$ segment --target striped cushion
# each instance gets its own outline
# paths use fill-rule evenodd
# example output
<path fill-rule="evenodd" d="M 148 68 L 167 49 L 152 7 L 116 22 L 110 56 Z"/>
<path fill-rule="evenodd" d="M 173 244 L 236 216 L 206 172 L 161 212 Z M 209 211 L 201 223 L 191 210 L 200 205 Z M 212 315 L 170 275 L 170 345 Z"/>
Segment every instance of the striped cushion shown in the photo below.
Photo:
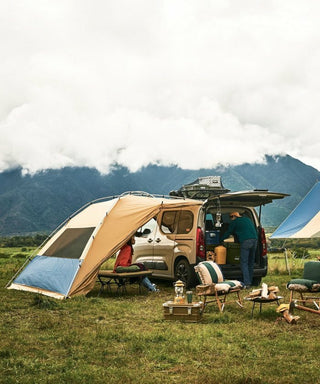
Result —
<path fill-rule="evenodd" d="M 320 284 L 316 283 L 318 284 L 313 284 L 311 291 L 314 292 L 320 292 Z"/>
<path fill-rule="evenodd" d="M 288 289 L 293 291 L 308 292 L 319 292 L 320 290 L 320 285 L 317 281 L 313 280 L 303 279 L 294 279 L 290 281 L 289 281 L 287 285 Z"/>
<path fill-rule="evenodd" d="M 229 292 L 230 289 L 237 288 L 243 288 L 243 284 L 239 281 L 235 280 L 227 280 L 217 284 L 216 285 L 215 287 L 217 291 L 222 293 L 225 292 L 225 293 Z"/>
<path fill-rule="evenodd" d="M 215 286 L 216 291 L 219 293 L 225 293 L 229 292 L 230 289 L 230 285 L 229 285 L 225 283 L 217 283 Z"/>
<path fill-rule="evenodd" d="M 304 291 L 311 290 L 313 285 L 318 283 L 316 282 L 318 281 L 306 279 L 291 279 L 287 284 L 287 288 L 293 290 L 302 290 Z"/>
<path fill-rule="evenodd" d="M 199 281 L 202 284 L 206 284 L 219 283 L 223 282 L 223 276 L 221 271 L 218 265 L 212 261 L 205 261 L 200 263 L 194 267 Z"/>
<path fill-rule="evenodd" d="M 305 292 L 306 292 L 310 291 L 308 287 L 306 285 L 291 283 L 287 285 L 287 288 L 292 291 Z"/>

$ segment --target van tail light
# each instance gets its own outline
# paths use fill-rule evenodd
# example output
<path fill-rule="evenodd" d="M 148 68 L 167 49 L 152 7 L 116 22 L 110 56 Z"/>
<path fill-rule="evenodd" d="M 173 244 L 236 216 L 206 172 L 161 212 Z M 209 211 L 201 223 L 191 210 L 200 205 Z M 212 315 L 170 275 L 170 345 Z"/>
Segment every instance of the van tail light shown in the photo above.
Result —
<path fill-rule="evenodd" d="M 205 244 L 203 232 L 201 228 L 199 226 L 197 229 L 196 246 L 196 256 L 201 258 L 204 259 L 205 259 Z"/>
<path fill-rule="evenodd" d="M 267 244 L 264 228 L 261 228 L 260 231 L 260 237 L 262 249 L 262 256 L 266 256 L 267 254 Z"/>

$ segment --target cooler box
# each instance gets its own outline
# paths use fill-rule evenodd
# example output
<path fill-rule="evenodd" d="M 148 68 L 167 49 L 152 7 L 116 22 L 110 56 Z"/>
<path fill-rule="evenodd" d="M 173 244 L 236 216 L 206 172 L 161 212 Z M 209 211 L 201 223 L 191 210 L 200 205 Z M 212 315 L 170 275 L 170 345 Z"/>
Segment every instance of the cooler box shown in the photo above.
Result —
<path fill-rule="evenodd" d="M 205 239 L 206 245 L 215 245 L 219 244 L 220 240 L 220 231 L 218 230 L 211 230 L 209 231 L 205 231 Z"/>
<path fill-rule="evenodd" d="M 181 304 L 176 304 L 172 301 L 168 301 L 163 304 L 164 314 L 164 318 L 167 320 L 181 320 L 187 322 L 197 322 L 201 321 L 202 317 L 203 307 L 203 303 L 199 302 L 188 304 L 189 303 Z"/>
<path fill-rule="evenodd" d="M 227 258 L 226 263 L 229 264 L 239 264 L 240 262 L 240 244 L 238 243 L 231 243 L 225 242 L 224 245 L 226 247 L 227 251 Z"/>

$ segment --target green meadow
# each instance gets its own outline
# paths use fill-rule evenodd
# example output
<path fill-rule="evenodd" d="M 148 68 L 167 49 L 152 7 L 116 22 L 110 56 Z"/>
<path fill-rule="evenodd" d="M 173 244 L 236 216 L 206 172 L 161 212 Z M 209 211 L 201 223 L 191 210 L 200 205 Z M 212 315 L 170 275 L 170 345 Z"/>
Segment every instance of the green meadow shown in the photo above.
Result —
<path fill-rule="evenodd" d="M 47 383 L 72 383 L 76 384 L 93 383 L 185 383 L 190 384 L 259 383 L 320 383 L 320 353 L 319 334 L 320 316 L 307 312 L 295 310 L 300 319 L 296 325 L 288 324 L 276 311 L 277 304 L 264 304 L 261 315 L 257 307 L 251 319 L 252 304 L 245 300 L 243 309 L 233 303 L 228 304 L 221 315 L 216 306 L 208 306 L 200 323 L 189 323 L 164 320 L 162 304 L 174 296 L 172 283 L 157 281 L 161 292 L 157 294 L 139 293 L 136 286 L 129 286 L 127 294 L 104 293 L 99 297 L 99 283 L 87 297 L 77 297 L 63 301 L 59 301 L 35 294 L 5 289 L 6 284 L 25 261 L 32 248 L 0 248 L 0 383 Z M 262 280 L 269 285 L 277 285 L 283 298 L 282 303 L 288 302 L 289 295 L 285 285 L 290 278 L 301 276 L 305 259 L 296 259 L 288 254 L 290 277 L 283 253 L 269 255 L 269 275 Z M 317 252 L 312 249 L 308 260 L 317 258 Z"/>

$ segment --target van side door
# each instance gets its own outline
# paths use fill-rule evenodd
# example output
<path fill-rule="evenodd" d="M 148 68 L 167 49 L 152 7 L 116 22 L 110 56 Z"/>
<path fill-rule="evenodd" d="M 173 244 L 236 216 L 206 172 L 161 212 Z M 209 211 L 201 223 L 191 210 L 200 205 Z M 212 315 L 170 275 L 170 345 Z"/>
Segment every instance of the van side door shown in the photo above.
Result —
<path fill-rule="evenodd" d="M 186 258 L 189 264 L 195 264 L 196 242 L 196 232 L 197 226 L 195 222 L 195 213 L 190 209 L 184 209 L 179 212 L 178 226 L 177 227 L 175 240 L 174 259 L 181 257 Z"/>
<path fill-rule="evenodd" d="M 155 235 L 157 231 L 157 222 L 156 218 L 152 218 L 152 219 L 142 226 L 138 231 L 139 236 L 136 235 L 135 240 L 133 256 L 133 263 L 143 263 L 147 269 L 153 269 L 154 265 L 153 260 L 154 262 L 153 254 L 154 256 L 154 243 Z"/>
<path fill-rule="evenodd" d="M 178 220 L 179 210 L 166 210 L 159 214 L 158 219 L 158 224 L 154 240 L 154 271 L 157 276 L 168 277 L 172 276 L 173 272 L 172 266 L 173 254 L 175 246 L 175 237 L 177 226 Z"/>
<path fill-rule="evenodd" d="M 138 230 L 139 236 L 136 236 L 136 241 L 134 246 L 133 261 L 135 263 L 143 263 L 146 267 L 154 272 L 154 276 L 163 277 L 170 277 L 173 272 L 172 267 L 173 250 L 176 242 L 174 241 L 177 224 L 178 210 L 169 210 L 160 213 L 157 218 L 152 219 Z"/>

